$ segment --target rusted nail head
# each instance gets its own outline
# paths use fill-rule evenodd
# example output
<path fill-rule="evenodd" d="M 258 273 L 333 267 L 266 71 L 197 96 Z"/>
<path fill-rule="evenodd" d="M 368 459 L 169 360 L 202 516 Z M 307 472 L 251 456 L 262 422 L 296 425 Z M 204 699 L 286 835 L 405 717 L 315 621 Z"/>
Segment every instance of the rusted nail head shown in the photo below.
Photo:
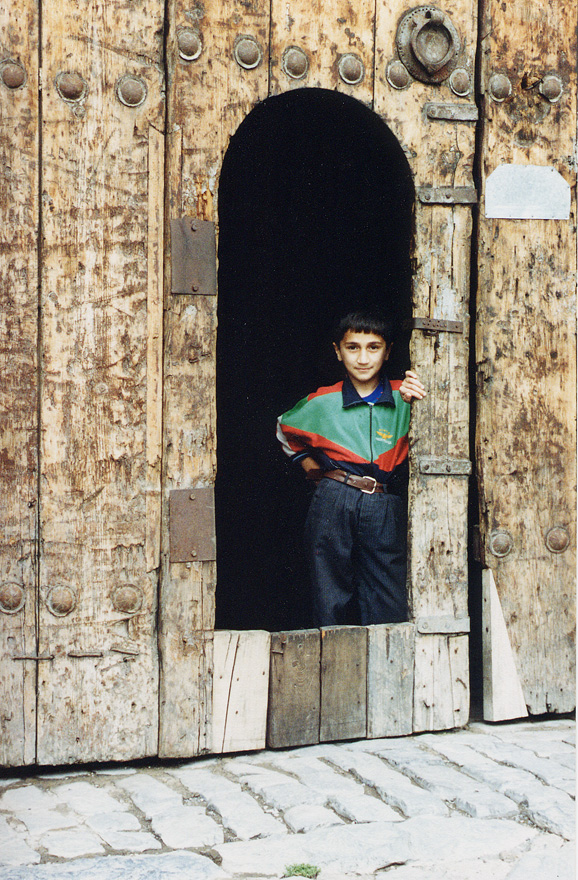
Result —
<path fill-rule="evenodd" d="M 389 63 L 386 72 L 386 76 L 387 80 L 392 87 L 396 89 L 403 89 L 410 85 L 412 79 L 405 65 L 400 60 L 396 60 Z"/>
<path fill-rule="evenodd" d="M 65 586 L 57 586 L 50 589 L 46 598 L 46 605 L 49 611 L 55 616 L 67 616 L 76 606 L 77 598 L 76 593 L 71 587 Z"/>
<path fill-rule="evenodd" d="M 195 557 L 198 555 L 196 550 L 193 549 L 191 552 L 191 554 L 194 558 Z"/>
<path fill-rule="evenodd" d="M 199 285 L 197 284 L 193 284 L 192 287 L 192 291 L 194 292 L 198 292 L 199 290 Z"/>
<path fill-rule="evenodd" d="M 235 44 L 233 53 L 236 61 L 239 65 L 245 69 L 252 69 L 258 66 L 262 58 L 262 51 L 260 46 L 255 38 L 248 36 L 243 36 L 238 38 Z"/>
<path fill-rule="evenodd" d="M 26 80 L 26 72 L 23 66 L 13 61 L 9 61 L 2 64 L 1 77 L 4 84 L 7 87 L 14 90 L 22 87 Z"/>
<path fill-rule="evenodd" d="M 189 499 L 193 501 L 196 500 L 196 495 L 193 493 L 192 492 L 189 496 Z"/>
<path fill-rule="evenodd" d="M 58 74 L 55 80 L 56 87 L 59 94 L 64 100 L 72 102 L 77 101 L 83 97 L 87 89 L 86 84 L 82 77 L 77 72 L 64 72 Z"/>
<path fill-rule="evenodd" d="M 191 229 L 193 232 L 197 231 L 198 227 L 196 222 L 194 221 L 192 222 L 191 223 Z"/>
<path fill-rule="evenodd" d="M 117 81 L 116 91 L 119 101 L 129 107 L 135 107 L 139 106 L 145 101 L 147 93 L 147 88 L 145 82 L 139 77 L 131 75 L 125 75 Z"/>
<path fill-rule="evenodd" d="M 456 96 L 466 96 L 471 91 L 471 79 L 466 69 L 458 68 L 451 73 L 449 80 L 450 87 Z"/>
<path fill-rule="evenodd" d="M 307 73 L 309 65 L 308 57 L 304 51 L 298 47 L 290 47 L 284 51 L 282 65 L 284 70 L 287 75 L 292 78 L 297 79 L 303 78 Z"/>
<path fill-rule="evenodd" d="M 541 95 L 551 102 L 556 102 L 561 97 L 563 90 L 563 84 L 561 78 L 554 74 L 550 74 L 543 77 L 543 78 L 538 87 Z"/>
<path fill-rule="evenodd" d="M 192 61 L 197 59 L 200 55 L 202 51 L 202 40 L 200 34 L 189 28 L 182 28 L 178 30 L 177 40 L 180 57 L 187 61 Z"/>
<path fill-rule="evenodd" d="M 489 82 L 489 92 L 494 101 L 501 102 L 510 96 L 512 92 L 512 86 L 508 77 L 504 74 L 493 74 Z"/>
<path fill-rule="evenodd" d="M 0 611 L 9 614 L 17 613 L 25 604 L 25 593 L 23 587 L 16 583 L 5 583 L 0 588 Z"/>
<path fill-rule="evenodd" d="M 563 552 L 568 546 L 570 541 L 568 530 L 564 527 L 557 526 L 550 529 L 547 534 L 545 539 L 547 548 L 552 552 L 559 553 Z"/>
<path fill-rule="evenodd" d="M 357 55 L 351 54 L 346 54 L 341 57 L 338 67 L 340 78 L 346 83 L 350 85 L 355 85 L 362 81 L 365 72 L 363 62 Z"/>

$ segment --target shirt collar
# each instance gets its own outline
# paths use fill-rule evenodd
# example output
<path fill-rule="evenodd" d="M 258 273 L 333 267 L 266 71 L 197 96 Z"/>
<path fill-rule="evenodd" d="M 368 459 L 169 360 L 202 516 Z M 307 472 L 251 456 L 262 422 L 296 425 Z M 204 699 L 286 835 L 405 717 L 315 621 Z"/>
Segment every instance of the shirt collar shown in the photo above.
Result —
<path fill-rule="evenodd" d="M 347 375 L 343 382 L 342 390 L 343 406 L 345 408 L 365 402 L 358 393 Z M 382 375 L 381 380 L 383 384 L 383 390 L 375 405 L 381 404 L 395 406 L 391 385 L 387 376 Z"/>

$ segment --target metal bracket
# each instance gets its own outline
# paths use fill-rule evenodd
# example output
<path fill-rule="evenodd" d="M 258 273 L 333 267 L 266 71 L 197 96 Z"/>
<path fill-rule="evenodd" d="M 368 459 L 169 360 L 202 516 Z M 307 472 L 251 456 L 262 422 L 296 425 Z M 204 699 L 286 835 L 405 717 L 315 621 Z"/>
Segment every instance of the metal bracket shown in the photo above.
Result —
<path fill-rule="evenodd" d="M 462 333 L 464 328 L 463 322 L 459 321 L 455 321 L 425 317 L 416 317 L 404 322 L 404 328 L 409 330 L 416 329 L 437 333 L 441 331 L 445 332 Z"/>
<path fill-rule="evenodd" d="M 194 218 L 183 218 L 179 220 L 171 220 L 171 293 L 179 294 L 217 295 L 215 223 L 205 221 Z"/>
<path fill-rule="evenodd" d="M 450 635 L 466 634 L 470 632 L 470 617 L 456 618 L 452 616 L 440 616 L 438 617 L 420 617 L 416 619 L 416 628 L 418 633 L 429 635 L 433 634 Z"/>
<path fill-rule="evenodd" d="M 423 204 L 433 205 L 446 204 L 476 204 L 478 200 L 476 188 L 472 187 L 438 187 L 424 186 L 417 188 L 417 194 L 419 201 Z"/>
<path fill-rule="evenodd" d="M 169 498 L 169 562 L 188 562 L 211 561 L 216 559 L 215 516 L 214 507 L 214 491 L 212 487 L 199 487 L 181 490 L 171 490 Z"/>
<path fill-rule="evenodd" d="M 418 459 L 419 465 L 419 471 L 421 474 L 434 475 L 470 476 L 472 470 L 472 465 L 470 459 L 456 459 L 429 457 L 421 457 Z"/>
<path fill-rule="evenodd" d="M 429 476 L 438 476 L 469 477 L 472 471 L 472 464 L 469 458 L 433 458 L 422 456 L 418 459 L 420 474 L 426 474 Z"/>
<path fill-rule="evenodd" d="M 450 103 L 427 103 L 425 106 L 427 118 L 433 120 L 473 122 L 477 121 L 479 115 L 477 106 L 474 104 L 458 103 L 454 104 Z"/>

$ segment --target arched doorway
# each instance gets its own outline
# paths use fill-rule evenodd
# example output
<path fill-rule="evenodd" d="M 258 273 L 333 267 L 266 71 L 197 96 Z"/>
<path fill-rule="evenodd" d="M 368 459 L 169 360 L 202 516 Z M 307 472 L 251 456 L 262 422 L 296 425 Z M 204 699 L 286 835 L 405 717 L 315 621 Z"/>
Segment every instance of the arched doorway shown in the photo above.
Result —
<path fill-rule="evenodd" d="M 414 190 L 409 165 L 397 140 L 376 114 L 345 94 L 319 89 L 301 89 L 265 100 L 250 113 L 231 140 L 224 162 L 219 186 L 219 316 L 217 354 L 218 459 L 216 491 L 218 567 L 217 628 L 299 629 L 310 625 L 307 576 L 300 551 L 301 531 L 311 487 L 285 459 L 275 438 L 275 418 L 311 390 L 340 378 L 330 343 L 331 326 L 340 315 L 354 308 L 377 308 L 390 314 L 398 331 L 389 375 L 396 378 L 407 366 L 408 337 L 401 328 L 411 313 L 410 252 Z"/>

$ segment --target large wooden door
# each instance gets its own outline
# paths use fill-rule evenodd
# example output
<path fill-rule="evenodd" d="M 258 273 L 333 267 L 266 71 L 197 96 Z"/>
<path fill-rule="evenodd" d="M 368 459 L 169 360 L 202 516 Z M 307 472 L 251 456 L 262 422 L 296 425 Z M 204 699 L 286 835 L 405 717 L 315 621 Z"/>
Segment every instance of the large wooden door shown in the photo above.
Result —
<path fill-rule="evenodd" d="M 575 7 L 558 0 L 545 7 L 539 2 L 500 4 L 488 0 L 482 4 L 481 88 L 483 119 L 480 163 L 482 192 L 479 232 L 479 281 L 476 326 L 477 407 L 476 454 L 479 469 L 481 542 L 485 573 L 484 594 L 485 716 L 491 720 L 571 710 L 575 707 L 575 534 L 576 372 L 575 349 L 576 228 L 574 146 L 576 130 Z M 515 49 L 510 34 L 516 33 Z"/>

